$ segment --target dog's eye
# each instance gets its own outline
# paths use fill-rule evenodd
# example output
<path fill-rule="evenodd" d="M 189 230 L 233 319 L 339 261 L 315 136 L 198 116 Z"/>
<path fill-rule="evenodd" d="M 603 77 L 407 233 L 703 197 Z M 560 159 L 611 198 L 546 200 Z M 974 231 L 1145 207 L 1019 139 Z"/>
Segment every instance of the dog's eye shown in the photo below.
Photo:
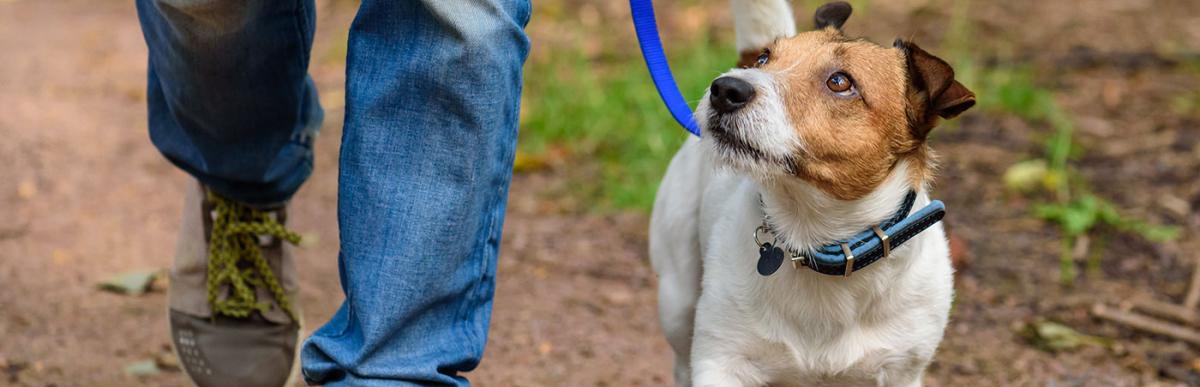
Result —
<path fill-rule="evenodd" d="M 766 65 L 770 58 L 770 49 L 764 49 L 761 54 L 757 57 L 756 66 L 761 66 Z"/>
<path fill-rule="evenodd" d="M 838 72 L 831 75 L 826 82 L 826 86 L 832 91 L 836 93 L 845 93 L 850 92 L 853 88 L 853 84 L 849 76 L 842 72 Z"/>

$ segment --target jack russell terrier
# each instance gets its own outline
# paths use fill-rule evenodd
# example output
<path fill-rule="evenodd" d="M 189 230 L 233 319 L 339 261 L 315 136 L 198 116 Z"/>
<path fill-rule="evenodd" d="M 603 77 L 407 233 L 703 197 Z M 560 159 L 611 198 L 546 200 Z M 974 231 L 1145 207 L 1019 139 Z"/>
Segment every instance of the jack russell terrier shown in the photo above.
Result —
<path fill-rule="evenodd" d="M 674 373 L 677 386 L 921 386 L 923 374 L 943 336 L 953 295 L 953 276 L 946 237 L 940 224 L 942 204 L 929 198 L 927 188 L 933 177 L 935 157 L 925 140 L 940 118 L 953 118 L 975 104 L 974 94 L 954 79 L 954 70 L 944 61 L 901 39 L 889 47 L 845 36 L 840 29 L 852 11 L 845 2 L 825 4 L 815 12 L 816 30 L 797 34 L 787 0 L 732 0 L 741 63 L 715 80 L 694 113 L 704 138 L 688 140 L 673 159 L 658 191 L 651 221 L 649 255 L 659 278 L 659 318 L 676 356 Z"/>

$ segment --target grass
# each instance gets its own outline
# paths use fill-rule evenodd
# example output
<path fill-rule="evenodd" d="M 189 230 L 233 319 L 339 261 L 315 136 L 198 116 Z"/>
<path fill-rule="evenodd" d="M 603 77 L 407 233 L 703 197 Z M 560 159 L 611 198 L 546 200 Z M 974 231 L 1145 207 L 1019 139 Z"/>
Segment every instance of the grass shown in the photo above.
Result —
<path fill-rule="evenodd" d="M 956 61 L 960 81 L 977 92 L 978 109 L 989 115 L 1013 115 L 1036 127 L 1046 128 L 1046 134 L 1042 139 L 1044 151 L 1032 159 L 1015 164 L 1005 174 L 1005 181 L 1009 188 L 1035 197 L 1032 215 L 1055 225 L 1061 233 L 1061 249 L 1059 255 L 1060 283 L 1070 286 L 1077 277 L 1077 261 L 1086 257 L 1086 265 L 1090 274 L 1098 272 L 1104 238 L 1098 243 L 1090 243 L 1089 237 L 1105 229 L 1132 233 L 1154 242 L 1176 239 L 1180 233 L 1178 227 L 1155 225 L 1121 215 L 1115 204 L 1095 194 L 1072 162 L 1082 156 L 1085 151 L 1074 141 L 1075 125 L 1073 117 L 1057 103 L 1053 90 L 1039 85 L 1036 72 L 1030 66 L 1016 65 L 982 68 L 963 46 L 968 40 L 969 28 L 956 26 L 947 40 Z M 1177 109 L 1192 108 L 1187 103 L 1176 101 Z M 951 21 L 952 26 L 964 25 Z"/>
<path fill-rule="evenodd" d="M 1040 186 L 1049 193 L 1049 198 L 1040 200 L 1035 204 L 1033 215 L 1058 226 L 1062 241 L 1059 257 L 1060 283 L 1071 286 L 1077 276 L 1077 260 L 1085 258 L 1089 273 L 1094 275 L 1098 272 L 1100 255 L 1097 247 L 1091 247 L 1092 253 L 1088 254 L 1089 236 L 1103 228 L 1135 234 L 1154 242 L 1176 239 L 1181 231 L 1177 227 L 1156 225 L 1123 216 L 1114 204 L 1092 192 L 1087 181 L 1078 173 L 1071 161 L 1081 156 L 1084 150 L 1074 142 L 1074 120 L 1055 100 L 1052 90 L 1036 85 L 1034 73 L 1026 67 L 992 69 L 983 73 L 980 92 L 981 106 L 986 112 L 1012 114 L 1036 126 L 1048 127 L 1050 133 L 1044 139 L 1044 152 L 1039 158 L 1014 165 L 1006 175 L 1006 182 L 1013 183 L 1010 177 L 1015 169 L 1029 170 L 1032 165 L 1038 173 L 1017 173 L 1042 182 Z"/>
<path fill-rule="evenodd" d="M 1035 197 L 1032 215 L 1055 225 L 1061 233 L 1061 249 L 1059 254 L 1060 284 L 1072 285 L 1077 276 L 1077 260 L 1084 259 L 1090 275 L 1099 272 L 1100 250 L 1104 244 L 1104 237 L 1091 244 L 1089 236 L 1105 229 L 1135 234 L 1154 242 L 1171 240 L 1180 236 L 1178 227 L 1154 225 L 1121 215 L 1116 205 L 1092 192 L 1089 185 L 1072 162 L 1082 156 L 1085 151 L 1074 141 L 1075 125 L 1073 117 L 1057 103 L 1053 89 L 1039 85 L 1036 69 L 1022 64 L 983 68 L 971 48 L 973 33 L 968 18 L 971 1 L 964 0 L 955 3 L 952 9 L 947 34 L 942 43 L 955 65 L 958 80 L 976 92 L 979 110 L 988 115 L 1013 115 L 1036 127 L 1046 128 L 1046 134 L 1042 139 L 1044 151 L 1032 159 L 1015 164 L 1005 174 L 1005 183 L 1009 188 Z M 1196 94 L 1185 94 L 1177 98 L 1174 104 L 1177 111 L 1195 109 Z"/>
<path fill-rule="evenodd" d="M 689 134 L 673 120 L 660 100 L 637 50 L 611 50 L 590 58 L 584 51 L 558 48 L 554 55 L 527 64 L 519 149 L 522 154 L 535 158 L 557 149 L 565 150 L 573 166 L 583 163 L 594 163 L 592 168 L 570 168 L 573 192 L 579 202 L 601 211 L 624 210 L 650 211 L 657 185 L 674 152 Z M 685 42 L 667 42 L 666 47 L 676 79 L 685 97 L 694 103 L 715 76 L 729 68 L 736 58 L 730 42 L 717 41 L 701 36 Z"/>

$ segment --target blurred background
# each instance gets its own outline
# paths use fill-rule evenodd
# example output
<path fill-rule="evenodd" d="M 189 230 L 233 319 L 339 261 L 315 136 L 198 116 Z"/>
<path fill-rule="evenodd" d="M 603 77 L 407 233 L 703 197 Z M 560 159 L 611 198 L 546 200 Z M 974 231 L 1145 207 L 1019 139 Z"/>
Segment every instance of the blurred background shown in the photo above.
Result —
<path fill-rule="evenodd" d="M 1192 0 L 999 1 L 859 0 L 845 30 L 885 44 L 897 37 L 909 38 L 952 63 L 960 81 L 978 94 L 978 107 L 934 131 L 932 144 L 942 157 L 934 196 L 946 201 L 958 292 L 945 340 L 925 379 L 928 386 L 1005 385 L 1083 386 L 1200 385 L 1199 285 L 1190 285 L 1200 252 L 1200 2 Z M 167 344 L 163 271 L 170 264 L 186 176 L 169 165 L 148 142 L 145 113 L 145 49 L 132 1 L 0 0 L 0 386 L 172 386 L 185 384 Z M 519 148 L 506 225 L 490 342 L 482 367 L 468 375 L 479 386 L 662 386 L 670 383 L 671 354 L 656 324 L 654 275 L 645 258 L 647 218 L 659 177 L 685 134 L 661 105 L 640 58 L 625 1 L 538 0 L 528 31 L 534 47 L 527 63 Z M 343 110 L 346 36 L 358 4 L 348 0 L 318 0 L 318 29 L 310 67 L 328 115 L 316 146 L 317 170 L 293 202 L 292 223 L 309 241 L 299 252 L 304 312 L 310 330 L 328 318 L 342 299 L 336 273 L 336 165 Z M 736 61 L 728 2 L 724 0 L 656 1 L 665 45 L 684 95 L 698 99 L 708 83 Z M 803 30 L 819 1 L 792 2 Z"/>

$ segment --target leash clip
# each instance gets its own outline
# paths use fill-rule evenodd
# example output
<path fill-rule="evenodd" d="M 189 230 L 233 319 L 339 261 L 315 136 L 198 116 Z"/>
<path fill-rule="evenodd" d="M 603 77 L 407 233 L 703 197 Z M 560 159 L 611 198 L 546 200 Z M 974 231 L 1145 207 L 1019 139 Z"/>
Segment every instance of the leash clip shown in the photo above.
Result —
<path fill-rule="evenodd" d="M 754 241 L 760 248 L 768 243 L 760 241 L 760 233 L 765 233 L 769 232 L 769 231 L 764 223 L 756 228 L 753 234 Z"/>

